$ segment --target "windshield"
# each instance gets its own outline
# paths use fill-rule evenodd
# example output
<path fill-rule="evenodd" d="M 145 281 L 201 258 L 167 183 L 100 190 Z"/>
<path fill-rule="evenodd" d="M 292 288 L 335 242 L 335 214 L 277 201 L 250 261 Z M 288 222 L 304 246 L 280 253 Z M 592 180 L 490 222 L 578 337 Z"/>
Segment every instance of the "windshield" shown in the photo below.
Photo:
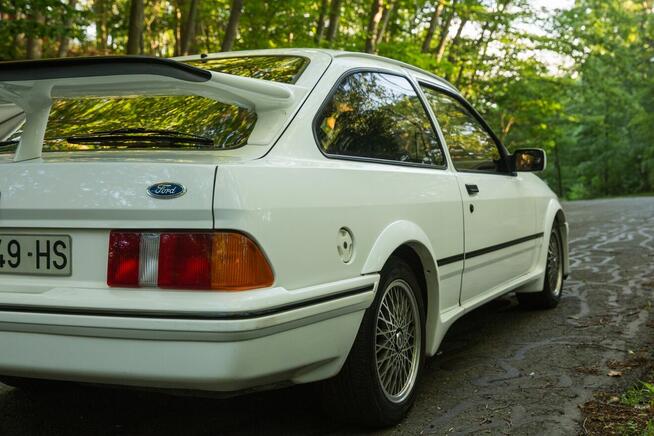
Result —
<path fill-rule="evenodd" d="M 184 96 L 122 95 L 94 97 L 54 98 L 46 129 L 43 152 L 124 149 L 155 149 L 166 148 L 226 150 L 245 146 L 257 120 L 255 111 L 197 96 Z M 217 72 L 285 83 L 295 83 L 310 61 L 300 56 L 249 56 L 189 61 L 185 63 L 201 68 Z M 12 134 L 0 140 L 0 153 L 13 153 L 22 133 L 21 127 Z"/>

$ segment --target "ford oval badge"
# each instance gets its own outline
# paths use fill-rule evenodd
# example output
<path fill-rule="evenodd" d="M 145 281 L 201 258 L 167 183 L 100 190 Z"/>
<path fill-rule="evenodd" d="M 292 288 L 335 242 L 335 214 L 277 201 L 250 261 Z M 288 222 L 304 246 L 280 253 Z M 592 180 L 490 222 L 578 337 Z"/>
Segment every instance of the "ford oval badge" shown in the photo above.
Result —
<path fill-rule="evenodd" d="M 161 182 L 152 185 L 147 188 L 148 195 L 154 198 L 161 199 L 171 199 L 176 198 L 181 196 L 186 193 L 186 188 L 182 185 L 178 183 L 168 182 Z"/>

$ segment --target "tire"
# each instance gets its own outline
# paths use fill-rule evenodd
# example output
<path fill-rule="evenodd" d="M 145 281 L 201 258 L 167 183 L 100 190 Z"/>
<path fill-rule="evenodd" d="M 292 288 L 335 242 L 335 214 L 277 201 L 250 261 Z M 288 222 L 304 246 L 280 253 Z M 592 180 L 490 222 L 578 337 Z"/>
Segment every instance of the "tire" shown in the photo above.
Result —
<path fill-rule="evenodd" d="M 369 427 L 384 427 L 396 424 L 404 418 L 415 400 L 416 386 L 425 360 L 425 310 L 420 286 L 412 269 L 401 258 L 391 257 L 382 270 L 380 282 L 374 301 L 366 311 L 353 346 L 341 371 L 337 376 L 323 383 L 323 405 L 328 416 L 336 416 L 345 421 Z M 396 329 L 392 324 L 397 321 L 400 316 L 403 324 Z M 398 377 L 392 378 L 391 373 Z M 405 363 L 400 367 L 399 362 Z"/>
<path fill-rule="evenodd" d="M 530 309 L 551 309 L 556 307 L 560 302 L 564 280 L 563 275 L 563 268 L 562 245 L 560 232 L 556 221 L 553 226 L 548 244 L 548 252 L 546 262 L 544 288 L 542 291 L 534 293 L 518 293 L 517 296 L 519 304 L 524 307 Z"/>

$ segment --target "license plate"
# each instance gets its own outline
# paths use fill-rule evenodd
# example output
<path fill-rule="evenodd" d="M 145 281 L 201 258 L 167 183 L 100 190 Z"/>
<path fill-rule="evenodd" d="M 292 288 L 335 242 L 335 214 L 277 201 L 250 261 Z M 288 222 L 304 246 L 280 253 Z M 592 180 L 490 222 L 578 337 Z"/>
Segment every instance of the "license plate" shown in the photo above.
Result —
<path fill-rule="evenodd" d="M 71 275 L 71 237 L 67 235 L 20 235 L 0 234 L 0 273 L 28 274 L 37 275 L 52 275 L 67 276 Z"/>

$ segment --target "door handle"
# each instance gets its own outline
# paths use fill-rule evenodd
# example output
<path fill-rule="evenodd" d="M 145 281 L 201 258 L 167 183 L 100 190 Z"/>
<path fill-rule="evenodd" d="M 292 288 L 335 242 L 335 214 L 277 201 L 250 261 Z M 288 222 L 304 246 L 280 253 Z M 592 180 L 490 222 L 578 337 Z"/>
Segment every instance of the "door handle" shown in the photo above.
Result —
<path fill-rule="evenodd" d="M 470 195 L 478 194 L 479 193 L 479 189 L 477 185 L 475 184 L 467 184 L 465 185 L 468 193 Z"/>

